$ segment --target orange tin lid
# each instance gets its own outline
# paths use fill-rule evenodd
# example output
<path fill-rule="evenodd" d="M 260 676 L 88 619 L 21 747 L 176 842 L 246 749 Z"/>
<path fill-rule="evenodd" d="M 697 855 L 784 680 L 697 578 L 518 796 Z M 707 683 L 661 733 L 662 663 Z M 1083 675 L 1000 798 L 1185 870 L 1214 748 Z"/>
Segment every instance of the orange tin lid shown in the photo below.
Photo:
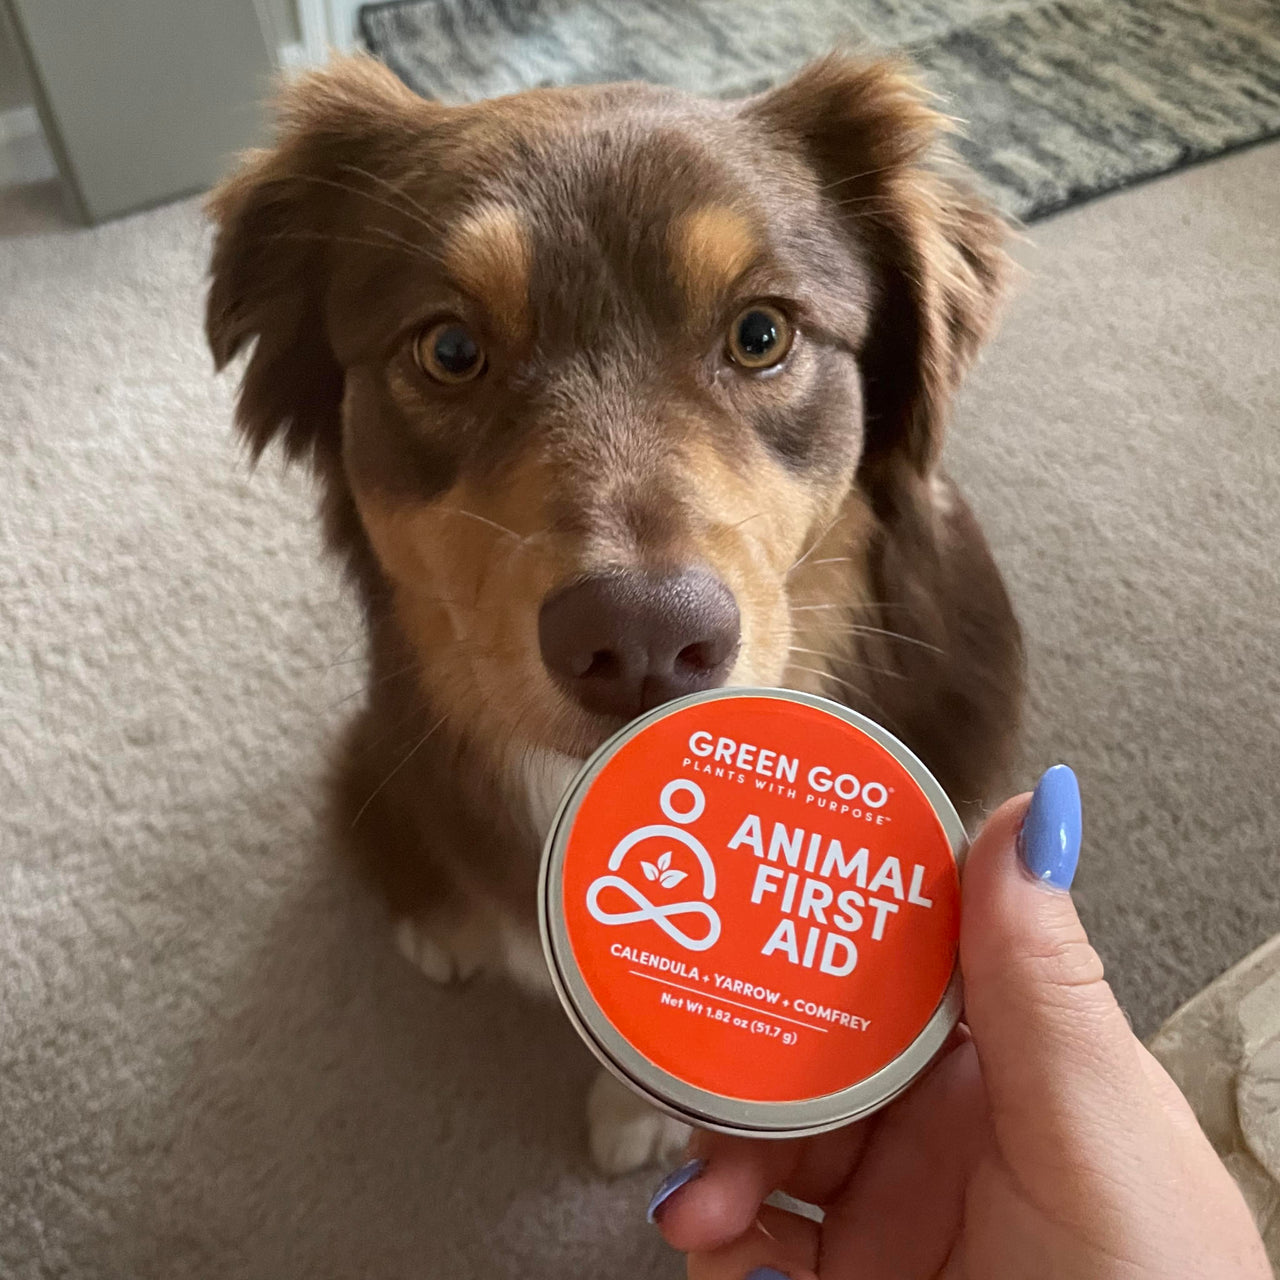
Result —
<path fill-rule="evenodd" d="M 851 1121 L 889 1102 L 930 1062 L 959 1018 L 959 865 L 966 845 L 963 826 L 941 787 L 914 755 L 882 727 L 837 703 L 790 690 L 714 690 L 663 706 L 626 727 L 590 759 L 563 799 L 544 852 L 540 900 L 544 948 L 561 1001 L 589 1046 L 614 1073 L 669 1113 L 706 1128 L 774 1136 L 813 1133 Z"/>

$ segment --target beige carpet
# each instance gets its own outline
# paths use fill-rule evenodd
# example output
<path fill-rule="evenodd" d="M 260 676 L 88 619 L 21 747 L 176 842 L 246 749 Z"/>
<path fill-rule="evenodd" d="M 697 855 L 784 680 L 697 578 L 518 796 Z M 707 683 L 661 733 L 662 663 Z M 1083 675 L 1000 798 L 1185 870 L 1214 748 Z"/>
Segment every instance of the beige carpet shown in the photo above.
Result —
<path fill-rule="evenodd" d="M 395 956 L 378 912 L 321 854 L 315 810 L 324 747 L 361 682 L 353 614 L 317 557 L 304 485 L 269 463 L 252 479 L 229 439 L 230 385 L 212 381 L 198 331 L 204 235 L 190 202 L 88 232 L 65 229 L 30 192 L 0 205 L 0 577 L 0 1276 L 153 1280 L 674 1277 L 679 1267 L 642 1220 L 648 1177 L 602 1186 L 584 1161 L 580 1098 L 592 1068 L 562 1018 L 495 987 L 440 993 Z M 1271 145 L 1131 191 L 1035 228 L 1019 303 L 965 398 L 950 456 L 986 521 L 1028 627 L 1034 698 L 1022 781 L 1063 757 L 1083 778 L 1088 842 L 1078 895 L 1121 995 L 1141 1032 L 1280 926 L 1280 446 L 1275 334 L 1280 331 L 1280 148 Z"/>

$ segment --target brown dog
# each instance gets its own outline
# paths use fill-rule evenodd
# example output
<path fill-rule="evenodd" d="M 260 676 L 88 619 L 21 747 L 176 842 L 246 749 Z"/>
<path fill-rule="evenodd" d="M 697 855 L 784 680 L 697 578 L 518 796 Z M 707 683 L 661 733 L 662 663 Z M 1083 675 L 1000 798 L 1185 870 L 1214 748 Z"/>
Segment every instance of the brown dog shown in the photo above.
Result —
<path fill-rule="evenodd" d="M 981 804 L 1007 761 L 1020 698 L 1017 624 L 981 533 L 938 463 L 949 397 L 990 326 L 1005 267 L 998 217 L 929 162 L 940 123 L 896 67 L 832 57 L 764 96 L 726 104 L 636 84 L 535 92 L 453 109 L 417 98 L 371 60 L 351 59 L 300 80 L 283 94 L 278 145 L 252 156 L 210 201 L 218 229 L 206 326 L 219 368 L 251 343 L 237 418 L 256 452 L 275 438 L 319 475 L 327 542 L 344 557 L 369 619 L 369 697 L 346 742 L 337 777 L 339 831 L 386 894 L 406 953 L 442 981 L 487 966 L 548 989 L 535 926 L 535 884 L 542 838 L 561 788 L 586 754 L 639 710 L 711 685 L 784 685 L 837 697 L 891 728 L 924 759 L 963 810 Z M 609 1083 L 592 1094 L 592 1147 L 603 1167 L 620 1170 L 666 1152 L 682 1131 Z"/>

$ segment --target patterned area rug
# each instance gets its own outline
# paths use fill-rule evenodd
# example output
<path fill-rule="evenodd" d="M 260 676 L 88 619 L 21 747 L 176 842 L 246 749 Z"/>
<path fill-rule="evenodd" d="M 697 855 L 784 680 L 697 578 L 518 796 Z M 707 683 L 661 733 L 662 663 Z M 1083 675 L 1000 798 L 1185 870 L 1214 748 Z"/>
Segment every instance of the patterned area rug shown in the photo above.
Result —
<path fill-rule="evenodd" d="M 417 92 L 446 101 L 466 101 L 541 85 L 642 79 L 724 96 L 757 92 L 835 45 L 903 50 L 923 69 L 925 80 L 966 128 L 957 146 L 1008 214 L 1029 221 L 1115 189 L 1280 133 L 1280 4 L 1273 0 L 1060 0 L 1051 4 L 990 0 L 777 0 L 762 6 L 735 0 L 397 0 L 363 7 L 360 24 L 368 47 Z"/>

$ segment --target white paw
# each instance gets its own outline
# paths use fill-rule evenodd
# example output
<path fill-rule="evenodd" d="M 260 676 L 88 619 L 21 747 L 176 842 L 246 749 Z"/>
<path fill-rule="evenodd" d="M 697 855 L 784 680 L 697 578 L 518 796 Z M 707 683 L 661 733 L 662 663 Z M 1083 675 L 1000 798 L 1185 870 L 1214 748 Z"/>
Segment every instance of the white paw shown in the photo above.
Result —
<path fill-rule="evenodd" d="M 659 1112 L 605 1070 L 597 1075 L 588 1096 L 587 1111 L 590 1150 L 594 1165 L 606 1175 L 620 1175 L 652 1165 L 668 1165 L 677 1162 L 683 1153 L 691 1131 L 688 1126 Z"/>
<path fill-rule="evenodd" d="M 430 925 L 409 917 L 403 917 L 395 923 L 394 934 L 397 949 L 432 981 L 442 984 L 469 978 L 481 967 L 483 957 L 476 947 L 467 945 L 467 938 L 432 929 Z"/>
<path fill-rule="evenodd" d="M 533 995 L 542 996 L 554 995 L 554 989 L 538 932 L 505 918 L 500 921 L 497 934 L 500 950 L 502 970 L 520 987 Z"/>

